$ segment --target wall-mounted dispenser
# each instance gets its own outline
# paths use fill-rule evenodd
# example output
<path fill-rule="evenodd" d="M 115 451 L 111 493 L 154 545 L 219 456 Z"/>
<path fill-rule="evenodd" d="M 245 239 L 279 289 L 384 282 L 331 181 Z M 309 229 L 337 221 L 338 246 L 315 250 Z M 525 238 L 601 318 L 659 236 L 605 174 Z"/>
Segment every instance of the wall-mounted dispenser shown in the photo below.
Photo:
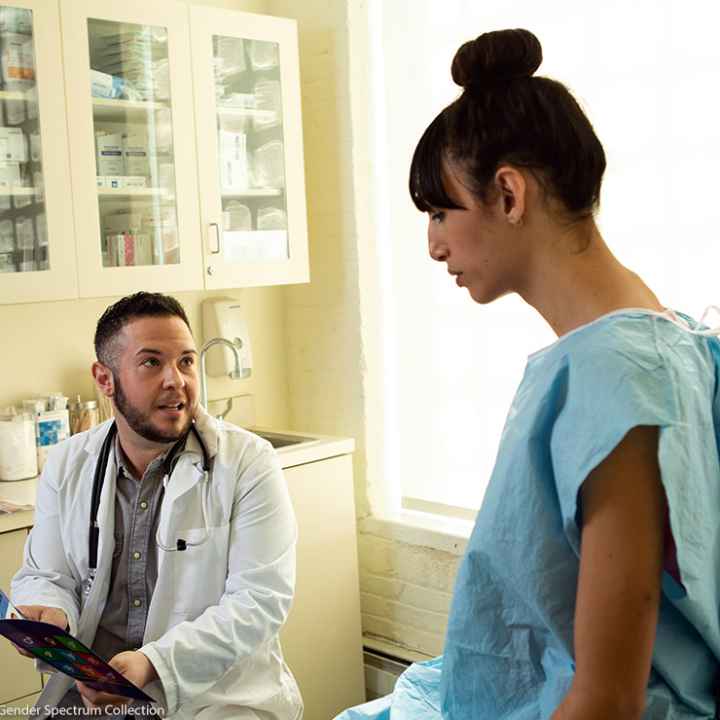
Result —
<path fill-rule="evenodd" d="M 244 376 L 250 375 L 252 368 L 252 356 L 250 339 L 247 325 L 243 317 L 240 303 L 237 299 L 226 297 L 208 298 L 202 302 L 203 331 L 203 341 L 206 342 L 217 337 L 225 338 L 234 344 L 239 349 Z M 209 376 L 216 377 L 227 376 L 235 369 L 235 360 L 233 352 L 230 348 L 220 346 L 208 352 L 206 362 L 206 371 Z"/>

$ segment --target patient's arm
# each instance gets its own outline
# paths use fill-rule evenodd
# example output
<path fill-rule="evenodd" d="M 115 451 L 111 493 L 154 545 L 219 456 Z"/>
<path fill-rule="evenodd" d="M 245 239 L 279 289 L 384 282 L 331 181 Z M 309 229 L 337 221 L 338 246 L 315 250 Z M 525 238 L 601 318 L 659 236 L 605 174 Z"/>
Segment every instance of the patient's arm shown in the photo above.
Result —
<path fill-rule="evenodd" d="M 654 427 L 637 427 L 630 431 L 610 455 L 588 476 L 581 489 L 582 514 L 583 518 L 580 569 L 574 628 L 576 674 L 570 691 L 553 716 L 553 720 L 639 719 L 643 714 L 659 609 L 663 555 L 663 537 L 666 502 L 657 459 L 659 431 Z"/>

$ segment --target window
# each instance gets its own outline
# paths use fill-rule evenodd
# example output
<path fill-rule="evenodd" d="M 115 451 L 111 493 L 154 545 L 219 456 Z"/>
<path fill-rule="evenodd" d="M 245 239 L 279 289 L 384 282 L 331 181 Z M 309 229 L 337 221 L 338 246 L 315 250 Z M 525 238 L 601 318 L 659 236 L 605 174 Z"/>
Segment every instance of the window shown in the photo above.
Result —
<path fill-rule="evenodd" d="M 715 198 L 715 170 L 720 159 L 719 103 L 720 47 L 714 37 L 718 11 L 705 2 L 694 9 L 678 0 L 594 4 L 563 1 L 547 4 L 518 0 L 510 5 L 438 0 L 371 2 L 372 72 L 376 203 L 378 214 L 386 377 L 386 478 L 399 486 L 403 507 L 438 510 L 467 517 L 479 507 L 493 466 L 504 420 L 529 354 L 555 341 L 555 335 L 535 311 L 513 296 L 483 307 L 475 304 L 427 254 L 426 218 L 416 211 L 407 192 L 408 169 L 415 144 L 433 117 L 460 92 L 450 79 L 450 63 L 458 45 L 488 30 L 522 26 L 534 32 L 543 44 L 544 60 L 538 73 L 563 81 L 583 106 L 604 146 L 608 159 L 598 223 L 605 240 L 622 263 L 640 274 L 666 305 L 698 317 L 706 305 L 720 300 L 715 273 L 720 251 L 715 235 L 720 208 Z"/>

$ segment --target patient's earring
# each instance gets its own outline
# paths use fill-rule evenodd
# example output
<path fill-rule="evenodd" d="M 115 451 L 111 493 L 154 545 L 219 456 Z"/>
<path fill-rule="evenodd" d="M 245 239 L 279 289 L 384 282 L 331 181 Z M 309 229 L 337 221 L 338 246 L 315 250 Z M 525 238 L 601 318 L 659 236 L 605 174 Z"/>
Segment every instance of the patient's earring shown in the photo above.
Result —
<path fill-rule="evenodd" d="M 517 217 L 509 216 L 508 220 L 510 224 L 516 227 L 519 227 L 523 225 L 523 221 L 522 217 Z"/>

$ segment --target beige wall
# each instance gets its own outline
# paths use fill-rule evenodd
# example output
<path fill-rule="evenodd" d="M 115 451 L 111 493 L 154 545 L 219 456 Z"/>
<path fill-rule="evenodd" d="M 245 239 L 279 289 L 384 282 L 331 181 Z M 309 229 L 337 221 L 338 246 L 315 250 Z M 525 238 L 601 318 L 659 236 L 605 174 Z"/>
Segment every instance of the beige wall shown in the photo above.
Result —
<path fill-rule="evenodd" d="M 85 399 L 95 398 L 90 368 L 94 359 L 93 340 L 96 321 L 106 307 L 117 298 L 96 299 L 0 306 L 0 325 L 5 339 L 0 357 L 0 407 L 18 402 L 23 399 L 58 391 L 69 396 L 79 394 Z M 278 287 L 229 291 L 229 295 L 241 299 L 253 345 L 253 376 L 247 380 L 235 381 L 210 378 L 209 395 L 211 399 L 249 393 L 254 394 L 257 424 L 286 428 L 288 421 L 282 291 Z M 225 293 L 184 292 L 174 294 L 185 306 L 198 345 L 202 343 L 201 304 L 203 299 Z"/>
<path fill-rule="evenodd" d="M 179 2 L 189 5 L 216 7 L 231 10 L 237 10 L 256 13 L 268 13 L 267 8 L 268 4 L 267 0 L 179 0 Z M 154 3 L 163 3 L 167 0 L 150 0 Z"/>

